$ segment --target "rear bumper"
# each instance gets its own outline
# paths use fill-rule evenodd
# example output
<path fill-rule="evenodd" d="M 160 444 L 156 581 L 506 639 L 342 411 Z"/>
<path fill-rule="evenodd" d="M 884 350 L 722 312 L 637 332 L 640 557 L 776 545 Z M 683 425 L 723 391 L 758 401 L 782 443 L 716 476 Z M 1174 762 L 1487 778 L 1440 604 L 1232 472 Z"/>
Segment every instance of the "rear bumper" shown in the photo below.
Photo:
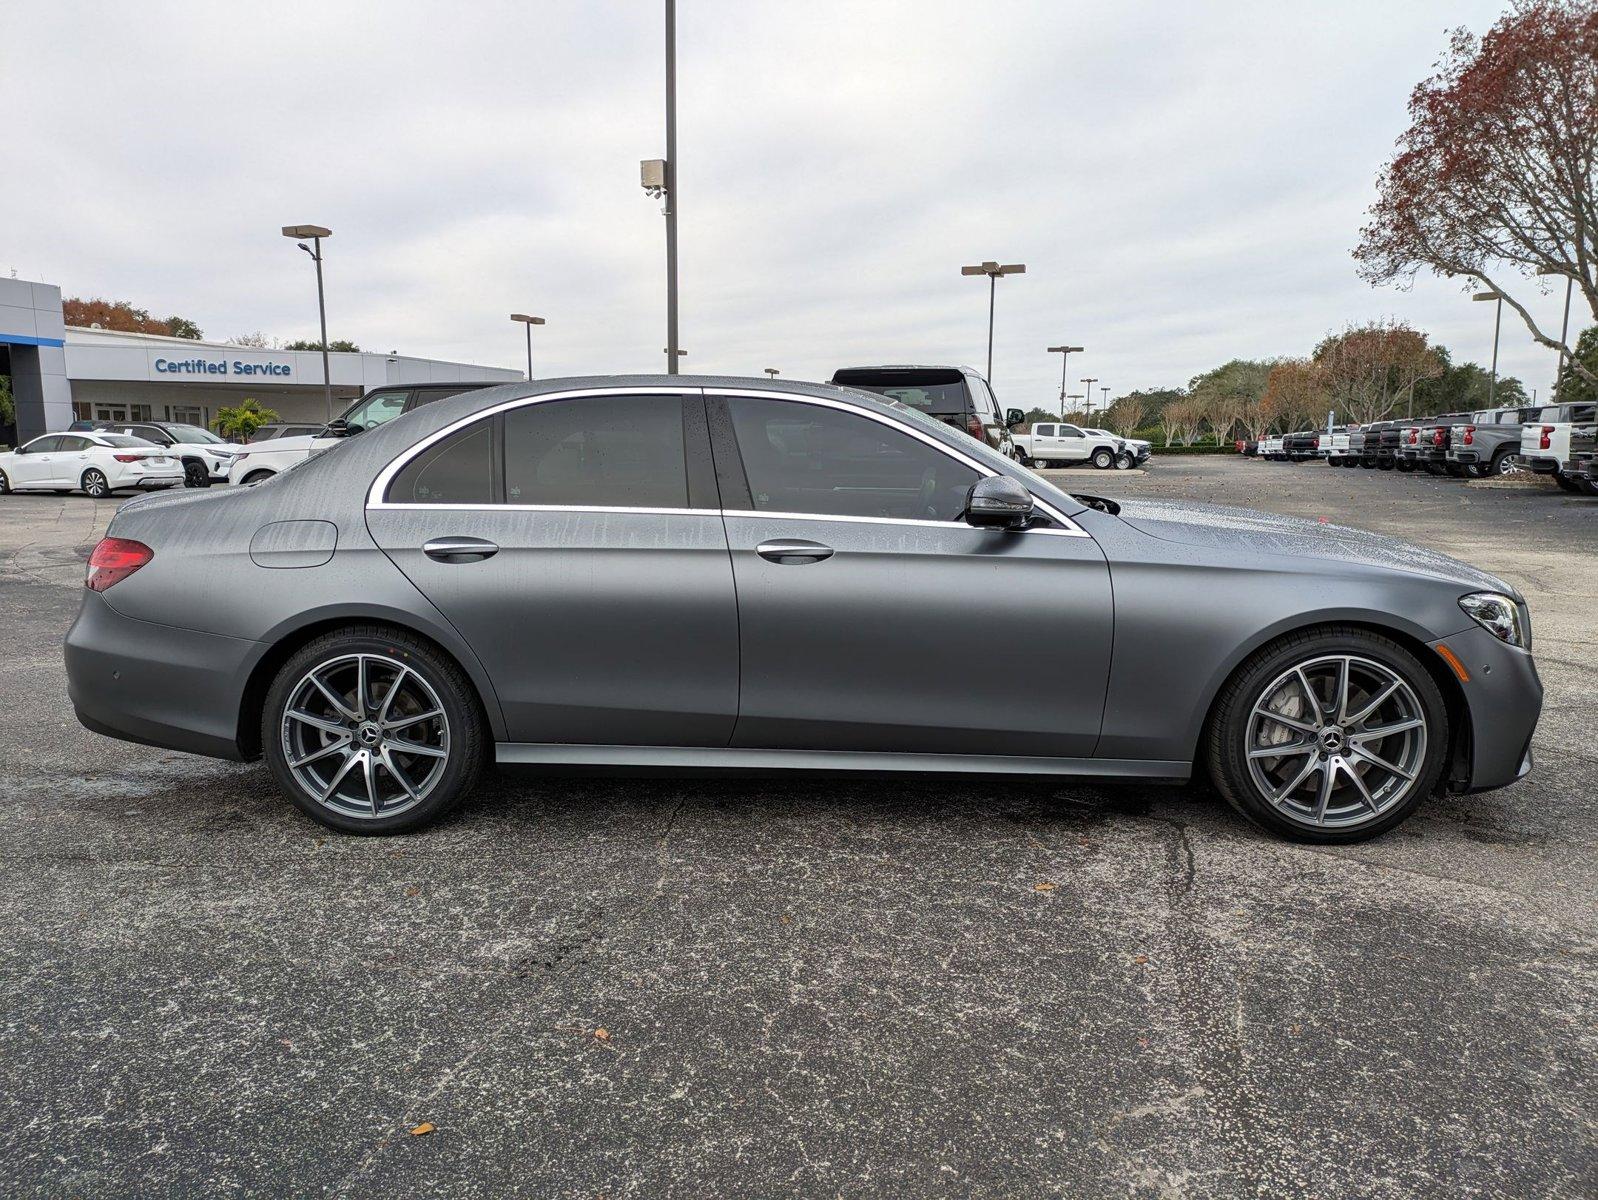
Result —
<path fill-rule="evenodd" d="M 1430 644 L 1445 646 L 1460 660 L 1471 677 L 1460 684 L 1467 700 L 1470 741 L 1468 782 L 1463 790 L 1477 792 L 1503 787 L 1527 774 L 1532 766 L 1531 742 L 1542 708 L 1543 690 L 1531 653 L 1507 645 L 1483 629 L 1472 629 Z"/>
<path fill-rule="evenodd" d="M 1527 470 L 1541 474 L 1549 474 L 1556 473 L 1560 466 L 1559 460 L 1551 457 L 1534 456 L 1521 453 L 1516 456 L 1520 466 Z"/>
<path fill-rule="evenodd" d="M 91 731 L 126 740 L 227 759 L 242 759 L 237 742 L 237 727 L 244 684 L 263 647 L 258 643 L 135 620 L 116 612 L 100 593 L 84 590 L 81 610 L 65 641 L 65 659 L 69 695 L 80 722 Z"/>

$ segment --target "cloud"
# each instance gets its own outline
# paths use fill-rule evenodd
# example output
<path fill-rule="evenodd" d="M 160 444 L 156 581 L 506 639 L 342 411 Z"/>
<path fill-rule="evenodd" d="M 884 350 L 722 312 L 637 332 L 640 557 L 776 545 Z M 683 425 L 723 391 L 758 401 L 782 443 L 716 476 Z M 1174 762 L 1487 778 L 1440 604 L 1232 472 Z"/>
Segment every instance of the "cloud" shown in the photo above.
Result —
<path fill-rule="evenodd" d="M 1491 318 L 1446 281 L 1421 280 L 1412 292 L 1373 291 L 1356 278 L 1350 252 L 1379 167 L 1404 123 L 1404 97 L 1435 59 L 1451 23 L 1489 24 L 1497 4 L 1227 5 L 900 2 L 776 5 L 684 0 L 678 11 L 683 332 L 690 370 L 825 378 L 838 365 L 876 361 L 984 361 L 987 287 L 957 268 L 985 258 L 1027 262 L 1028 274 L 999 282 L 994 375 L 1002 401 L 1025 408 L 1058 392 L 1058 359 L 1044 349 L 1065 339 L 1089 347 L 1071 366 L 1120 390 L 1178 383 L 1231 357 L 1304 353 L 1330 328 L 1391 313 L 1415 323 L 1467 360 L 1491 356 Z M 540 374 L 657 370 L 664 341 L 663 220 L 637 185 L 637 160 L 663 154 L 661 28 L 658 4 L 99 5 L 23 1 L 10 7 L 0 61 L 0 101 L 11 114 L 0 268 L 196 319 L 209 334 L 315 335 L 310 265 L 276 231 L 287 222 L 327 223 L 329 332 L 373 348 L 518 366 L 523 346 L 511 310 L 545 314 L 534 348 Z M 1500 366 L 1546 392 L 1555 361 L 1507 322 Z M 1560 294 L 1537 306 L 1557 326 Z"/>

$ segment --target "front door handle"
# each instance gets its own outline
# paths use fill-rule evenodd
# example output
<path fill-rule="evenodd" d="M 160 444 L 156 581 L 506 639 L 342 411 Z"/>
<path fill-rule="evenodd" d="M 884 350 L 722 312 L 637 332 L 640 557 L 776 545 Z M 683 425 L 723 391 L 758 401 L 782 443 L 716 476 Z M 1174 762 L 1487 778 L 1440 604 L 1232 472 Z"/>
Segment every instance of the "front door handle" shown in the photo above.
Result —
<path fill-rule="evenodd" d="M 484 560 L 495 555 L 500 547 L 490 541 L 473 537 L 458 536 L 433 539 L 424 544 L 423 551 L 427 556 L 441 562 L 450 563 L 460 563 Z"/>
<path fill-rule="evenodd" d="M 755 550 L 762 557 L 777 564 L 792 565 L 823 561 L 835 553 L 833 548 L 816 542 L 796 539 L 781 539 L 761 543 Z"/>

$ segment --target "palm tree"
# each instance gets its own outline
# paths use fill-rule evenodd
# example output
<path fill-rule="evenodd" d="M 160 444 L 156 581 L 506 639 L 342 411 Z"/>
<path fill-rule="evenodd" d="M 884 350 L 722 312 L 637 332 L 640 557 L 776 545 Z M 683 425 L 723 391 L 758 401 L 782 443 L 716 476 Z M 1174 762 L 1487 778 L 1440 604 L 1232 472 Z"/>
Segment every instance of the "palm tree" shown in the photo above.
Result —
<path fill-rule="evenodd" d="M 279 416 L 275 411 L 264 408 L 253 398 L 246 398 L 238 406 L 220 408 L 213 423 L 214 431 L 231 441 L 246 442 L 263 426 L 278 420 Z"/>

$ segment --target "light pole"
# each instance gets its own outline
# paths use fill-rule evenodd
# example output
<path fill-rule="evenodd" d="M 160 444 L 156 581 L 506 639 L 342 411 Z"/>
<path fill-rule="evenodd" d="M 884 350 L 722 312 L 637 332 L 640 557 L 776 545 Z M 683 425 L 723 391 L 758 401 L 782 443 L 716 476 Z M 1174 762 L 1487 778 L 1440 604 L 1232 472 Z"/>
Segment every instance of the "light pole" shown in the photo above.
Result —
<path fill-rule="evenodd" d="M 1107 412 L 1109 405 L 1107 397 L 1110 389 L 1106 386 L 1100 388 L 1101 396 L 1101 413 Z"/>
<path fill-rule="evenodd" d="M 1066 397 L 1066 399 L 1073 402 L 1084 399 L 1083 394 L 1071 394 Z M 1062 410 L 1062 421 L 1064 418 L 1064 413 Z"/>
<path fill-rule="evenodd" d="M 1048 348 L 1049 352 L 1062 353 L 1062 379 L 1060 396 L 1061 410 L 1061 416 L 1063 421 L 1065 411 L 1067 366 L 1070 353 L 1083 351 L 1084 347 L 1063 345 Z"/>
<path fill-rule="evenodd" d="M 1495 325 L 1489 395 L 1489 408 L 1495 407 L 1496 376 L 1503 295 L 1500 291 L 1493 290 L 1472 295 L 1472 301 L 1496 301 Z M 1413 401 L 1413 388 L 1411 394 L 1411 412 Z"/>
<path fill-rule="evenodd" d="M 527 361 L 527 378 L 530 382 L 533 378 L 532 369 L 531 330 L 534 325 L 542 325 L 546 324 L 545 318 L 524 314 L 512 313 L 509 318 L 514 322 L 524 323 L 526 331 Z"/>
<path fill-rule="evenodd" d="M 1085 385 L 1086 401 L 1086 411 L 1091 415 L 1093 384 L 1098 381 L 1098 377 L 1087 377 L 1078 381 Z"/>
<path fill-rule="evenodd" d="M 333 421 L 333 408 L 329 364 L 329 357 L 322 264 L 321 239 L 331 236 L 332 231 L 327 227 L 305 224 L 283 227 L 281 231 L 283 236 L 297 240 L 300 248 L 313 258 L 316 265 L 317 289 L 320 325 L 322 361 L 324 373 L 324 395 L 328 422 Z M 306 245 L 304 239 L 310 239 L 315 247 Z"/>
<path fill-rule="evenodd" d="M 780 373 L 779 369 L 769 367 L 762 369 L 773 381 Z"/>
<path fill-rule="evenodd" d="M 992 261 L 985 261 L 979 264 L 962 266 L 961 271 L 962 276 L 987 276 L 990 280 L 990 309 L 988 327 L 988 343 L 986 379 L 990 387 L 992 383 L 992 365 L 994 310 L 997 278 L 1004 275 L 1025 273 L 1026 269 L 1024 264 L 1001 265 Z"/>
<path fill-rule="evenodd" d="M 1558 389 L 1562 383 L 1565 370 L 1568 342 L 1568 326 L 1574 276 L 1557 269 L 1544 267 L 1537 269 L 1537 274 L 1546 276 L 1551 275 L 1565 274 L 1567 279 L 1567 288 L 1564 306 L 1560 341 L 1561 343 L 1558 371 L 1556 377 L 1556 389 L 1554 399 L 1559 400 Z"/>
<path fill-rule="evenodd" d="M 667 373 L 677 375 L 678 325 L 677 236 L 678 185 L 676 136 L 675 0 L 664 0 L 666 158 L 641 161 L 641 187 L 653 197 L 664 200 L 663 212 L 666 224 L 667 325 Z"/>

